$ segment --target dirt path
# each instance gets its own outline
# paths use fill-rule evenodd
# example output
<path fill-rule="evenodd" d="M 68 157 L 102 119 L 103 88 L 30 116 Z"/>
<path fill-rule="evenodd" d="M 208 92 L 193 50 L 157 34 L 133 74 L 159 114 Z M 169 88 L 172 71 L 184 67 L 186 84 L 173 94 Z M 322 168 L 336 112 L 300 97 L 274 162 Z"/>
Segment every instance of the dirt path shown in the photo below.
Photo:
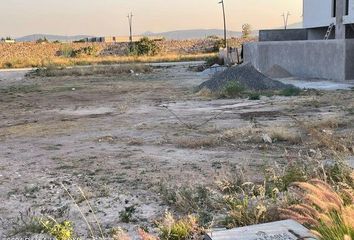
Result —
<path fill-rule="evenodd" d="M 247 128 L 254 124 L 265 127 L 283 126 L 292 128 L 294 124 L 287 114 L 300 115 L 314 120 L 326 117 L 341 117 L 347 114 L 343 109 L 339 109 L 336 104 L 352 97 L 353 92 L 346 92 L 346 99 L 343 94 L 331 93 L 331 102 L 318 97 L 320 108 L 312 104 L 313 96 L 306 96 L 290 98 L 280 97 L 265 98 L 259 101 L 239 100 L 214 100 L 206 99 L 193 93 L 193 87 L 206 80 L 197 73 L 188 71 L 186 66 L 179 65 L 153 69 L 152 73 L 136 75 L 77 77 L 26 78 L 15 73 L 15 81 L 0 80 L 0 199 L 3 203 L 0 207 L 0 237 L 14 233 L 25 233 L 24 224 L 18 218 L 22 213 L 25 222 L 29 222 L 32 215 L 27 209 L 35 215 L 49 215 L 59 219 L 67 219 L 74 222 L 76 230 L 83 236 L 88 236 L 88 230 L 75 205 L 61 186 L 65 185 L 78 200 L 80 206 L 90 222 L 94 222 L 92 215 L 78 192 L 78 186 L 83 189 L 95 209 L 105 231 L 109 232 L 113 227 L 121 226 L 132 232 L 139 226 L 152 227 L 154 220 L 158 219 L 168 207 L 162 200 L 159 189 L 163 183 L 178 186 L 185 184 L 210 184 L 233 169 L 242 167 L 257 179 L 256 172 L 266 164 L 284 161 L 284 143 L 279 143 L 265 148 L 261 142 L 249 143 L 213 142 L 228 130 Z M 118 214 L 128 206 L 134 206 L 136 210 L 130 223 L 124 223 Z M 290 153 L 297 153 L 299 146 L 285 144 Z M 184 125 L 203 125 L 196 129 L 189 129 Z M 184 123 L 177 119 L 175 113 Z"/>

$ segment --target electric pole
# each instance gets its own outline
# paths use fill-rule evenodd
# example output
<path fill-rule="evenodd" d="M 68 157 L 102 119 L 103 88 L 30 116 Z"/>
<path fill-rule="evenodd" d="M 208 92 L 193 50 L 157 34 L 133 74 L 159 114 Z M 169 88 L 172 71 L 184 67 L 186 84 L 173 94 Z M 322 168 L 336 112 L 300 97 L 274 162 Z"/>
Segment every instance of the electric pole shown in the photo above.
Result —
<path fill-rule="evenodd" d="M 132 30 L 133 14 L 131 13 L 126 17 L 128 17 L 129 25 L 129 29 L 130 33 L 129 38 L 130 43 L 132 46 L 133 40 Z"/>
<path fill-rule="evenodd" d="M 287 28 L 289 16 L 292 15 L 288 12 L 287 12 L 286 16 L 284 12 L 281 16 L 283 17 L 284 27 L 285 31 Z"/>
<path fill-rule="evenodd" d="M 222 0 L 218 3 L 222 5 L 223 16 L 224 28 L 224 39 L 225 47 L 227 50 L 227 33 L 226 18 L 225 11 L 224 0 Z"/>

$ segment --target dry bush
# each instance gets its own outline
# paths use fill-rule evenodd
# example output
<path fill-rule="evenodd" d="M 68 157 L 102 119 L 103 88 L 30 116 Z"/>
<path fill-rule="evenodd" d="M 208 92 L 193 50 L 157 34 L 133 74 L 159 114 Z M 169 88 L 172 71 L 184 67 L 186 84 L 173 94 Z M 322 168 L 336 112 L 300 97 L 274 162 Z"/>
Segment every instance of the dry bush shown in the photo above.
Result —
<path fill-rule="evenodd" d="M 129 240 L 133 239 L 121 228 L 120 227 L 116 228 L 113 228 L 111 231 L 111 235 L 113 240 Z"/>
<path fill-rule="evenodd" d="M 196 95 L 200 97 L 209 98 L 215 97 L 215 95 L 210 89 L 206 88 L 203 88 L 199 91 L 198 91 Z"/>
<path fill-rule="evenodd" d="M 311 227 L 319 238 L 323 240 L 342 240 L 346 236 L 354 237 L 354 189 L 349 187 L 349 188 L 344 189 L 338 193 L 329 185 L 323 181 L 315 179 L 308 182 L 294 183 L 295 191 L 300 201 L 300 203 L 292 205 L 285 209 L 280 210 L 284 219 L 290 218 Z M 345 196 L 346 201 L 345 202 L 341 196 Z"/>
<path fill-rule="evenodd" d="M 255 128 L 250 125 L 245 127 L 233 129 L 229 129 L 223 132 L 221 136 L 221 140 L 222 139 L 229 142 L 260 142 L 261 140 L 261 129 L 257 128 Z"/>
<path fill-rule="evenodd" d="M 275 127 L 257 128 L 250 126 L 241 128 L 225 130 L 220 139 L 230 142 L 241 142 L 258 143 L 262 142 L 262 135 L 267 134 L 271 138 L 273 142 L 277 142 L 284 141 L 294 144 L 298 144 L 302 141 L 301 134 L 298 132 L 289 130 L 288 128 L 282 127 Z"/>
<path fill-rule="evenodd" d="M 189 215 L 183 218 L 176 220 L 172 214 L 168 212 L 166 212 L 166 213 L 163 220 L 159 223 L 158 222 L 158 226 L 160 233 L 160 239 L 163 240 L 177 240 L 196 239 L 201 236 L 202 232 L 202 231 L 198 225 L 197 217 L 196 219 L 193 215 Z"/>
<path fill-rule="evenodd" d="M 289 142 L 295 144 L 301 143 L 302 140 L 301 135 L 299 132 L 297 132 L 289 130 L 289 128 L 281 127 L 271 127 L 267 129 L 266 130 L 266 131 L 274 142 L 279 141 L 284 141 Z"/>
<path fill-rule="evenodd" d="M 333 116 L 332 117 L 328 117 L 317 121 L 305 122 L 305 124 L 304 126 L 308 128 L 324 129 L 335 129 L 339 127 L 339 126 L 343 121 L 340 120 L 339 117 Z"/>
<path fill-rule="evenodd" d="M 307 133 L 307 137 L 312 141 L 308 145 L 312 148 L 318 148 L 323 150 L 328 153 L 328 154 L 337 158 L 342 158 L 346 155 L 351 154 L 351 151 L 354 151 L 354 147 L 353 136 L 350 134 L 340 136 L 336 130 L 340 127 L 346 126 L 350 122 L 341 120 L 337 117 L 329 117 L 318 121 L 311 121 L 301 120 L 293 118 L 297 124 L 300 129 Z"/>

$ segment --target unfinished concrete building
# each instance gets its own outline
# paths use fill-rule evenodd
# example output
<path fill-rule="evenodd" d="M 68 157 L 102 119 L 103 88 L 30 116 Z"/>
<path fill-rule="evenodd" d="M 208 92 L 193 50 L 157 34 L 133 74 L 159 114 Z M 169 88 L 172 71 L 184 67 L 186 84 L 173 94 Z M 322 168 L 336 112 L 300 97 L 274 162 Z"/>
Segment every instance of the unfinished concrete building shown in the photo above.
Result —
<path fill-rule="evenodd" d="M 341 81 L 354 79 L 354 0 L 303 0 L 303 29 L 273 30 L 261 30 L 259 36 L 259 42 L 246 44 L 244 51 L 244 60 L 251 63 L 262 72 L 266 72 L 275 65 L 279 65 L 296 77 L 302 78 L 319 79 L 327 79 Z"/>

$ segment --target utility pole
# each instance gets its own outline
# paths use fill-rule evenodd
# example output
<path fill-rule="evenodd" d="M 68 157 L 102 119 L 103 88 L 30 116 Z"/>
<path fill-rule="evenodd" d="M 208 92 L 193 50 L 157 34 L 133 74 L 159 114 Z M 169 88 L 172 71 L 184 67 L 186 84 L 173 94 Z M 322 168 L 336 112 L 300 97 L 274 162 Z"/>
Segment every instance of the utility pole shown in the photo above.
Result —
<path fill-rule="evenodd" d="M 218 3 L 221 4 L 222 4 L 223 17 L 224 27 L 224 39 L 225 47 L 227 50 L 227 33 L 226 18 L 225 11 L 224 0 L 222 0 Z"/>
<path fill-rule="evenodd" d="M 130 33 L 129 37 L 130 45 L 132 46 L 133 41 L 132 28 L 133 16 L 132 12 L 126 17 L 128 17 L 129 25 L 129 29 Z"/>
<path fill-rule="evenodd" d="M 292 15 L 288 12 L 287 12 L 286 16 L 284 12 L 281 16 L 283 17 L 284 27 L 285 31 L 287 28 L 289 16 Z"/>

